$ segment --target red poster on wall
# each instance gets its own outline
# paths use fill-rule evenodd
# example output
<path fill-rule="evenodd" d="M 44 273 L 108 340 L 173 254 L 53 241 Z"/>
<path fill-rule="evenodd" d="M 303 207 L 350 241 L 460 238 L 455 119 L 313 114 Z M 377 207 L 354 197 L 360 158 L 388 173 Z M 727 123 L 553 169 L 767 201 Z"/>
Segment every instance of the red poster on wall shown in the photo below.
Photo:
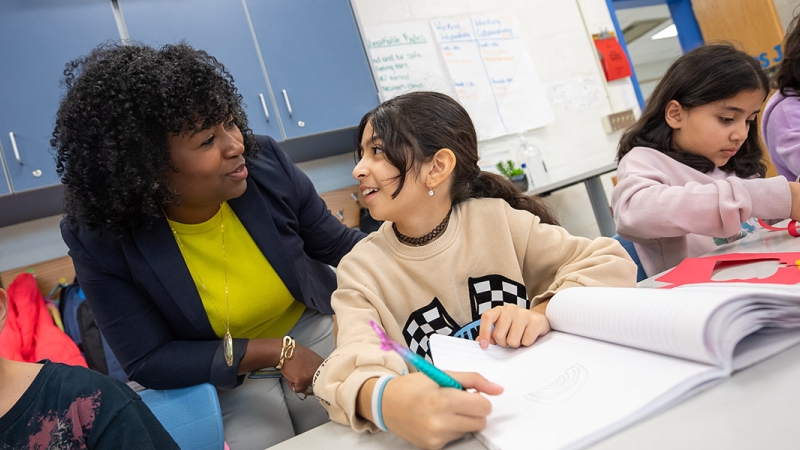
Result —
<path fill-rule="evenodd" d="M 625 77 L 631 76 L 631 71 L 629 62 L 625 53 L 622 49 L 619 43 L 615 37 L 607 37 L 593 40 L 600 55 L 601 63 L 607 80 L 610 81 Z"/>

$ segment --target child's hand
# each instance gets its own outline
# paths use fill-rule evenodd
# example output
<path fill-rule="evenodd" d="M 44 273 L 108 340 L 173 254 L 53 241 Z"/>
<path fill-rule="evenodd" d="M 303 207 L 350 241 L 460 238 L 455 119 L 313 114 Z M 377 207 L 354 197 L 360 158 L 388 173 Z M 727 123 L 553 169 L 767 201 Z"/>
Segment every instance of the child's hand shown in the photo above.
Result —
<path fill-rule="evenodd" d="M 418 447 L 429 449 L 438 449 L 468 433 L 480 431 L 486 427 L 486 419 L 491 411 L 491 403 L 481 393 L 497 395 L 504 391 L 502 387 L 490 382 L 477 373 L 448 372 L 467 389 L 473 389 L 478 392 L 472 392 L 450 388 L 442 388 L 422 373 L 414 373 L 393 378 L 385 386 L 382 404 L 382 409 L 385 426 L 391 431 Z"/>
<path fill-rule="evenodd" d="M 789 182 L 792 204 L 790 216 L 790 219 L 800 221 L 800 183 L 796 182 Z"/>
<path fill-rule="evenodd" d="M 486 348 L 491 344 L 496 344 L 502 347 L 509 346 L 515 348 L 532 345 L 536 339 L 550 331 L 549 321 L 544 314 L 514 305 L 510 304 L 496 307 L 482 314 L 479 334 L 476 340 L 480 343 L 481 348 Z"/>

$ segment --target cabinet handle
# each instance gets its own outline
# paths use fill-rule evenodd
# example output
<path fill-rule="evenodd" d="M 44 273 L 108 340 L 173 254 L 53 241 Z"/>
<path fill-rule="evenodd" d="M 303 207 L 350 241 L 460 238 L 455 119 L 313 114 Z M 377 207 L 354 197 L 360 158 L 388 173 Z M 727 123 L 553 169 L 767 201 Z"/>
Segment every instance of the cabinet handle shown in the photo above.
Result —
<path fill-rule="evenodd" d="M 259 97 L 265 114 L 266 120 L 266 122 L 269 122 L 270 118 L 266 104 L 265 99 L 262 93 L 259 93 Z"/>
<path fill-rule="evenodd" d="M 288 111 L 289 116 L 291 119 L 292 115 L 292 108 L 289 100 L 287 91 L 284 89 L 283 88 L 282 92 Z"/>
<path fill-rule="evenodd" d="M 9 135 L 15 157 L 18 163 L 21 165 L 23 164 L 21 160 L 20 154 L 18 149 L 14 134 L 13 132 L 9 132 Z"/>

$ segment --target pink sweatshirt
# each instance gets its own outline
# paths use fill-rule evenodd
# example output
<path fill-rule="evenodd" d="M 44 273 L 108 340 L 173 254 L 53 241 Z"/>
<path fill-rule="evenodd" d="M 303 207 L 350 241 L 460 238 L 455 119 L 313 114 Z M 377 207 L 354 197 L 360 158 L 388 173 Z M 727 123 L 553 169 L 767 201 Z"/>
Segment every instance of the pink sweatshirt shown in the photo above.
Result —
<path fill-rule="evenodd" d="M 703 255 L 716 247 L 713 237 L 725 238 L 739 233 L 743 222 L 753 217 L 764 219 L 784 219 L 789 217 L 791 209 L 791 195 L 787 179 L 782 176 L 765 179 L 743 179 L 717 168 L 706 175 L 654 149 L 643 147 L 636 147 L 623 157 L 619 164 L 617 175 L 619 181 L 612 194 L 612 205 L 618 234 L 633 242 L 646 273 L 651 276 L 675 266 L 685 258 Z"/>

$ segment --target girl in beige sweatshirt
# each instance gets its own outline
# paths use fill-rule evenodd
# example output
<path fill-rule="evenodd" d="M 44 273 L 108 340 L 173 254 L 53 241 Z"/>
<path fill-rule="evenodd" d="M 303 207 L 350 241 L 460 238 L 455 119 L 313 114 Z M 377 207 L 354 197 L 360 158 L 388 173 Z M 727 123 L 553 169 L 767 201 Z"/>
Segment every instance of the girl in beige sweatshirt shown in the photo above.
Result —
<path fill-rule="evenodd" d="M 385 221 L 379 230 L 361 241 L 341 262 L 337 270 L 338 286 L 331 299 L 338 323 L 337 347 L 315 375 L 314 391 L 333 419 L 358 431 L 388 429 L 419 447 L 439 448 L 465 434 L 483 429 L 492 406 L 482 394 L 497 395 L 503 389 L 475 373 L 452 373 L 467 390 L 443 388 L 407 364 L 398 354 L 381 350 L 378 337 L 369 324 L 372 319 L 392 338 L 431 362 L 428 338 L 434 333 L 451 335 L 479 320 L 480 328 L 471 335 L 483 345 L 528 346 L 551 329 L 544 313 L 549 298 L 559 290 L 579 286 L 634 286 L 637 268 L 617 242 L 607 238 L 589 239 L 570 236 L 536 198 L 525 196 L 506 178 L 479 171 L 476 133 L 467 112 L 448 96 L 431 92 L 415 92 L 391 99 L 365 115 L 358 130 L 360 161 L 353 172 L 372 216 Z"/>

